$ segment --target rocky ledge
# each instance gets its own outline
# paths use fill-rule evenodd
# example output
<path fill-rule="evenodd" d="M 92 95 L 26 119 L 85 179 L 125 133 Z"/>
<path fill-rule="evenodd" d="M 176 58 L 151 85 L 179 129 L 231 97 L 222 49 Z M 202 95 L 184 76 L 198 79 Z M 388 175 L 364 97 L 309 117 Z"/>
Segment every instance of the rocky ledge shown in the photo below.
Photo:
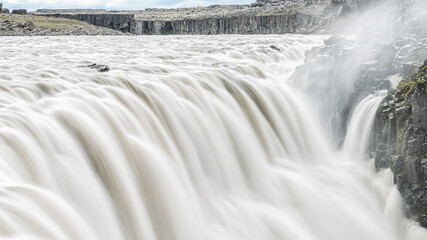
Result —
<path fill-rule="evenodd" d="M 85 22 L 74 20 L 58 18 L 51 18 L 42 16 L 24 15 L 0 14 L 0 36 L 49 36 L 72 35 L 122 35 L 123 33 L 115 30 L 91 25 Z"/>
<path fill-rule="evenodd" d="M 394 174 L 397 185 L 405 200 L 408 214 L 422 225 L 427 228 L 427 116 L 427 59 L 422 66 L 417 71 L 400 82 L 397 88 L 389 92 L 377 114 L 377 119 L 374 132 L 376 143 L 376 155 L 375 160 L 377 168 L 391 168 Z"/>

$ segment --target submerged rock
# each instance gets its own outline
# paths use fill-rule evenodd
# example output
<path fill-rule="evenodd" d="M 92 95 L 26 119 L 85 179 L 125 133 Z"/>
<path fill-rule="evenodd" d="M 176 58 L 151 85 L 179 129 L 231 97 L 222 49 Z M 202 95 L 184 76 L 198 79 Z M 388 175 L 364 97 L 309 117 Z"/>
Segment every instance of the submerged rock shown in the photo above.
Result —
<path fill-rule="evenodd" d="M 92 69 L 96 69 L 99 72 L 108 72 L 110 69 L 111 68 L 107 65 L 101 65 L 94 63 L 87 66 L 88 67 Z"/>
<path fill-rule="evenodd" d="M 280 48 L 274 45 L 271 45 L 270 48 L 277 51 L 281 51 Z"/>

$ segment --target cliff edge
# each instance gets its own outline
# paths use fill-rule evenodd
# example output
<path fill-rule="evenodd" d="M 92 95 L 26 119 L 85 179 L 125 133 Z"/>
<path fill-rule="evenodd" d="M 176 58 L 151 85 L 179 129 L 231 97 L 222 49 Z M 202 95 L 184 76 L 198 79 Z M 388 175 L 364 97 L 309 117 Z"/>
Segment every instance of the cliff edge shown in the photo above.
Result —
<path fill-rule="evenodd" d="M 395 180 L 400 191 L 404 197 L 408 214 L 422 225 L 427 228 L 427 116 L 427 59 L 423 65 L 419 67 L 418 71 L 407 77 L 401 81 L 396 89 L 389 92 L 377 114 L 377 120 L 374 132 L 376 151 L 375 163 L 377 168 L 391 168 L 395 176 Z"/>

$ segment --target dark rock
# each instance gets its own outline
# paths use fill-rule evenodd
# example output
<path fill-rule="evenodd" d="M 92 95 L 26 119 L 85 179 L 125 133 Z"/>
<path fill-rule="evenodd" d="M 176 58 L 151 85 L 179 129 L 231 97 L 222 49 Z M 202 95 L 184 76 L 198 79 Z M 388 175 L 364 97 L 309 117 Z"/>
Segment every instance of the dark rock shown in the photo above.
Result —
<path fill-rule="evenodd" d="M 25 9 L 14 9 L 13 11 L 12 9 L 12 14 L 21 14 L 22 15 L 27 14 L 27 10 Z"/>
<path fill-rule="evenodd" d="M 251 4 L 252 7 L 261 7 L 265 5 L 265 3 L 261 2 L 257 2 L 259 1 L 256 2 Z"/>
<path fill-rule="evenodd" d="M 65 14 L 57 13 L 55 14 L 42 14 L 45 16 L 63 18 L 73 19 L 86 22 L 93 25 L 103 27 L 109 28 L 120 31 L 125 32 L 133 32 L 134 24 L 134 14 Z"/>
<path fill-rule="evenodd" d="M 24 28 L 24 24 L 20 23 L 18 23 L 17 26 L 19 28 Z"/>
<path fill-rule="evenodd" d="M 119 27 L 121 30 L 124 29 L 125 29 L 129 27 L 129 23 L 125 22 L 123 23 L 121 23 Z"/>
<path fill-rule="evenodd" d="M 426 90 L 427 72 L 427 59 L 417 72 L 410 74 L 400 82 L 397 91 L 391 92 L 393 99 L 386 98 L 382 106 L 382 111 L 377 112 L 376 123 L 374 129 L 374 134 L 381 136 L 376 144 L 377 153 L 375 158 L 376 168 L 385 168 L 390 167 L 394 174 L 397 185 L 404 198 L 406 204 L 408 214 L 421 224 L 422 226 L 427 227 L 427 220 L 425 217 L 427 214 L 427 94 Z M 387 148 L 387 154 L 382 153 L 383 148 Z M 406 68 L 411 69 L 412 65 Z"/>
<path fill-rule="evenodd" d="M 259 15 L 245 15 L 229 17 L 194 19 L 172 20 L 135 20 L 133 33 L 140 35 L 158 35 L 167 34 L 190 35 L 198 34 L 201 35 L 226 34 L 274 34 L 297 33 L 303 33 L 314 32 L 327 23 L 322 15 L 311 15 L 299 13 L 291 13 L 286 15 L 281 14 L 261 16 Z"/>
<path fill-rule="evenodd" d="M 94 63 L 87 66 L 88 67 L 92 69 L 96 69 L 99 72 L 108 72 L 110 69 L 111 68 L 107 65 L 101 65 Z"/>
<path fill-rule="evenodd" d="M 270 48 L 272 49 L 280 52 L 281 51 L 280 48 L 274 45 L 271 45 Z"/>
<path fill-rule="evenodd" d="M 24 28 L 25 27 L 30 30 L 33 30 L 35 27 L 34 23 L 30 21 L 28 21 L 24 24 Z"/>

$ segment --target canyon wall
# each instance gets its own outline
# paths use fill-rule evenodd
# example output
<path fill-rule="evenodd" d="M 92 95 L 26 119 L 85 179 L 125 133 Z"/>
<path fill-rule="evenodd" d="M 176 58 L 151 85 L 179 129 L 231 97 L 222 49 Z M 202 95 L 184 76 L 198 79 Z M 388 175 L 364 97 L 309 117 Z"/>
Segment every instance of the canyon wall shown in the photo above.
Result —
<path fill-rule="evenodd" d="M 110 28 L 139 35 L 166 35 L 171 34 L 186 35 L 236 34 L 273 34 L 296 33 L 313 33 L 326 24 L 329 20 L 322 15 L 312 15 L 299 13 L 270 15 L 247 15 L 228 17 L 192 19 L 170 20 L 136 20 L 133 14 L 65 14 L 60 13 L 56 14 L 39 14 L 45 16 L 66 18 L 84 21 L 97 26 Z"/>
<path fill-rule="evenodd" d="M 93 25 L 103 27 L 110 28 L 115 30 L 119 30 L 123 32 L 128 32 L 132 33 L 134 28 L 133 29 L 134 23 L 134 14 L 66 14 L 58 13 L 56 14 L 38 14 L 44 16 L 64 18 L 73 19 L 86 22 Z"/>
<path fill-rule="evenodd" d="M 374 145 L 376 148 L 375 160 L 377 168 L 391 168 L 394 174 L 397 185 L 405 200 L 408 213 L 423 226 L 427 228 L 427 92 L 426 88 L 427 76 L 427 59 L 422 66 L 415 73 L 401 81 L 396 90 L 392 90 L 384 101 L 377 114 L 377 119 L 374 132 Z"/>
<path fill-rule="evenodd" d="M 185 35 L 200 34 L 204 35 L 217 34 L 273 34 L 296 33 L 310 33 L 315 31 L 327 21 L 323 17 L 316 15 L 297 14 L 281 15 L 249 16 L 245 15 L 241 16 L 231 17 L 200 19 L 168 20 L 155 20 L 151 21 L 143 20 L 135 20 L 135 29 L 133 33 L 140 35 L 157 35 L 176 34 Z"/>

